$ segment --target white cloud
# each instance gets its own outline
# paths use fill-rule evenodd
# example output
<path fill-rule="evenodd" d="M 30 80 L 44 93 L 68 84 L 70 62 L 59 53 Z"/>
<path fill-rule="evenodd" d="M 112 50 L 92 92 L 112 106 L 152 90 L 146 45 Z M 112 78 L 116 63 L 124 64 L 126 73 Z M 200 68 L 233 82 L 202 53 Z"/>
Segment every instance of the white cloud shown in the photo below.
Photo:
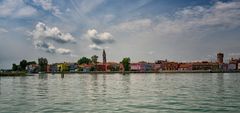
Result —
<path fill-rule="evenodd" d="M 13 0 L 15 1 L 9 0 L 5 0 L 1 2 L 0 5 L 0 16 L 3 17 L 12 17 L 17 18 L 26 17 L 30 17 L 36 14 L 37 12 L 35 8 L 34 10 L 34 8 L 30 6 L 25 4 L 23 0 Z"/>
<path fill-rule="evenodd" d="M 35 48 L 37 48 L 45 51 L 49 53 L 53 53 L 51 54 L 56 53 L 56 49 L 54 45 L 50 43 L 47 43 L 43 41 L 37 40 L 35 40 L 34 43 Z"/>
<path fill-rule="evenodd" d="M 114 41 L 113 36 L 109 33 L 108 32 L 98 33 L 97 30 L 93 29 L 89 30 L 88 30 L 86 34 L 86 37 L 90 39 L 94 44 L 99 45 L 109 43 L 113 43 Z"/>
<path fill-rule="evenodd" d="M 33 39 L 38 40 L 45 40 L 47 39 L 52 40 L 59 43 L 74 43 L 76 42 L 74 37 L 69 33 L 64 33 L 61 31 L 56 27 L 51 28 L 46 25 L 43 23 L 39 22 L 35 27 L 35 28 L 31 33 L 31 34 L 33 37 Z"/>
<path fill-rule="evenodd" d="M 62 14 L 58 7 L 53 5 L 52 2 L 52 0 L 33 0 L 33 1 L 36 5 L 41 6 L 44 10 L 52 12 L 53 15 L 57 16 Z"/>
<path fill-rule="evenodd" d="M 95 44 L 91 44 L 90 46 L 89 44 L 89 48 L 93 49 L 94 50 L 102 50 L 103 48 Z"/>
<path fill-rule="evenodd" d="M 97 33 L 98 33 L 95 29 L 91 29 L 87 31 L 87 36 L 90 37 L 96 37 Z"/>
<path fill-rule="evenodd" d="M 60 54 L 66 55 L 71 54 L 71 50 L 69 49 L 62 48 L 58 48 L 57 50 L 56 48 L 56 52 Z"/>
<path fill-rule="evenodd" d="M 68 43 L 72 43 L 72 44 L 76 42 L 74 37 L 69 33 L 64 33 L 57 28 L 58 27 L 53 27 L 51 28 L 46 25 L 46 24 L 39 22 L 35 27 L 35 28 L 30 34 L 32 37 L 33 43 L 35 47 L 36 48 L 40 49 L 48 53 L 55 54 L 55 53 L 65 55 L 71 55 L 72 51 L 70 49 L 62 48 L 61 47 L 57 48 L 51 43 L 48 41 L 53 41 L 57 43 L 63 44 Z"/>
<path fill-rule="evenodd" d="M 7 33 L 9 31 L 4 28 L 0 28 L 0 33 Z"/>
<path fill-rule="evenodd" d="M 55 54 L 56 53 L 64 55 L 70 55 L 71 54 L 71 50 L 70 49 L 60 48 L 56 48 L 52 43 L 48 43 L 43 41 L 37 40 L 32 41 L 34 42 L 35 49 L 36 48 L 40 49 L 48 53 Z"/>

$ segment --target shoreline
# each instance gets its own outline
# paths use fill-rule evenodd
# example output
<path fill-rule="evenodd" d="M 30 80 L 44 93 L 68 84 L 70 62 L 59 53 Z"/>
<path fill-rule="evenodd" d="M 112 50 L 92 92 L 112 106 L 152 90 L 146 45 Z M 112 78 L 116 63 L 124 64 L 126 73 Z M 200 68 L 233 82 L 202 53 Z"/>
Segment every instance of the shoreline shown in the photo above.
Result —
<path fill-rule="evenodd" d="M 42 73 L 45 74 L 130 74 L 134 73 L 139 74 L 144 74 L 153 73 L 157 74 L 172 73 L 240 73 L 240 70 L 228 71 L 217 71 L 201 70 L 195 70 L 185 71 L 187 70 L 180 71 L 178 70 L 174 71 L 176 70 L 172 70 L 170 71 L 148 71 L 144 72 L 134 71 L 124 71 L 126 72 L 118 71 L 112 71 L 106 72 L 100 71 L 84 72 L 59 72 L 51 73 L 53 72 Z M 34 73 L 18 72 L 0 72 L 0 76 L 2 77 L 3 76 L 31 76 L 35 74 L 40 74 L 38 73 Z"/>
<path fill-rule="evenodd" d="M 144 72 L 134 71 L 126 71 L 124 72 L 120 71 L 116 71 L 104 72 L 100 71 L 86 72 L 63 72 L 65 74 L 112 74 L 119 73 L 124 74 L 139 73 L 157 73 L 155 74 L 160 73 L 240 73 L 240 70 L 230 71 L 216 71 L 200 70 L 184 71 L 178 71 L 180 70 L 175 71 L 171 70 L 173 71 L 148 71 Z M 55 73 L 54 74 L 62 74 L 62 72 L 57 72 Z M 49 74 L 53 74 L 53 73 L 47 73 Z"/>
<path fill-rule="evenodd" d="M 28 76 L 26 72 L 0 72 L 0 76 L 2 77 L 7 76 Z"/>

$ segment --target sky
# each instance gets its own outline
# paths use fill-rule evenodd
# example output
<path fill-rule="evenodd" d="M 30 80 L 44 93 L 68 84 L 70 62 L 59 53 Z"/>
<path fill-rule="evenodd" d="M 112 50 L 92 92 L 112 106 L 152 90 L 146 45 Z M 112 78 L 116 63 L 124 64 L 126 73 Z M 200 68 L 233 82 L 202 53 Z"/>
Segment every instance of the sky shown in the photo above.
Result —
<path fill-rule="evenodd" d="M 75 62 L 80 58 L 84 56 L 89 57 L 93 55 L 99 55 L 99 61 L 102 61 L 102 50 L 105 49 L 108 61 L 120 62 L 125 57 L 130 57 L 132 62 L 144 61 L 153 62 L 157 60 L 165 60 L 186 62 L 191 61 L 198 61 L 202 60 L 215 61 L 217 52 L 223 52 L 225 55 L 225 61 L 232 57 L 240 57 L 240 0 L 13 0 L 0 0 L 0 68 L 11 68 L 13 63 L 18 64 L 21 60 L 25 59 L 29 61 L 37 61 L 38 58 L 43 57 L 47 58 L 49 63 L 64 62 Z"/>

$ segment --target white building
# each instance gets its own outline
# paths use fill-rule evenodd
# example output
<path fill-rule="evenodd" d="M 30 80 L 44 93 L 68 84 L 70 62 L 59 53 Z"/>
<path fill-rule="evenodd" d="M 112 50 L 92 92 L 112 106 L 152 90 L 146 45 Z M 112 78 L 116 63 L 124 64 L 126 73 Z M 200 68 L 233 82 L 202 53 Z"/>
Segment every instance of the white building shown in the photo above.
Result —
<path fill-rule="evenodd" d="M 229 64 L 228 66 L 228 70 L 236 70 L 237 69 L 236 64 Z"/>

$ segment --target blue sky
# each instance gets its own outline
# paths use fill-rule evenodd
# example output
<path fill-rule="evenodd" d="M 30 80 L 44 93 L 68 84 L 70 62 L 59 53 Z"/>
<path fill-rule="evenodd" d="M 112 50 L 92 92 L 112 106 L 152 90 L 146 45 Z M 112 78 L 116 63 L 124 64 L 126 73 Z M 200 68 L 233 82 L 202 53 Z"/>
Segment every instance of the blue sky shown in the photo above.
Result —
<path fill-rule="evenodd" d="M 107 57 L 108 61 L 115 61 L 119 62 L 123 57 L 130 57 L 133 62 L 145 60 L 151 62 L 160 59 L 168 59 L 174 61 L 180 61 L 215 60 L 216 52 L 224 52 L 226 61 L 231 57 L 240 57 L 239 45 L 240 39 L 240 0 L 13 0 L 0 0 L 0 68 L 11 68 L 12 63 L 19 63 L 23 58 L 29 61 L 36 60 L 40 57 L 47 57 L 50 63 L 61 62 L 76 62 L 80 57 L 85 56 L 89 57 L 95 54 L 99 56 L 100 61 L 102 49 L 106 49 Z"/>

